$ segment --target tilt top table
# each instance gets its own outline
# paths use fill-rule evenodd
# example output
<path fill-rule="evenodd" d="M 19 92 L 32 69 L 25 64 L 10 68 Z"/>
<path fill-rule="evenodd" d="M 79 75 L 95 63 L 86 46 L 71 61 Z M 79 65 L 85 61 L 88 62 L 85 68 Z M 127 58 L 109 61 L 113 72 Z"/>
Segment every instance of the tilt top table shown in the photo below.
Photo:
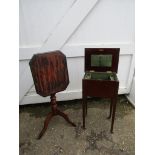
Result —
<path fill-rule="evenodd" d="M 57 107 L 56 98 L 55 94 L 66 89 L 69 83 L 69 79 L 67 65 L 66 56 L 60 51 L 52 51 L 52 52 L 37 54 L 33 55 L 29 63 L 32 75 L 34 82 L 35 87 L 37 94 L 38 94 L 44 97 L 49 96 L 50 96 L 51 100 L 51 112 L 49 112 L 44 122 L 44 126 L 38 137 L 39 140 L 42 137 L 46 130 L 50 121 L 53 116 L 58 115 L 62 116 L 65 120 L 73 126 L 75 127 L 76 125 L 72 122 L 70 120 L 66 114 L 60 111 Z"/>

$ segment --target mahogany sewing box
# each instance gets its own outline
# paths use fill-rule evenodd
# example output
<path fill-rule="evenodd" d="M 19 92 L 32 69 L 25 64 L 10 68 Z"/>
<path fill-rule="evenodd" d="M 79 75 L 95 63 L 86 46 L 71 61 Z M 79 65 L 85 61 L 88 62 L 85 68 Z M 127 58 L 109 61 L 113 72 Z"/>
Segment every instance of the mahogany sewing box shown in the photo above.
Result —
<path fill-rule="evenodd" d="M 119 58 L 119 53 L 120 49 L 118 48 L 86 48 L 85 51 L 85 65 L 84 70 L 85 68 L 85 74 L 82 80 L 82 94 L 83 102 L 82 106 L 83 112 L 83 127 L 85 130 L 85 118 L 87 114 L 87 97 L 98 97 L 109 98 L 111 99 L 110 108 L 110 113 L 108 117 L 110 119 L 112 115 L 111 128 L 110 130 L 112 134 L 113 132 L 113 128 L 115 116 L 116 107 L 118 90 L 119 86 L 119 81 L 117 77 L 118 66 Z"/>

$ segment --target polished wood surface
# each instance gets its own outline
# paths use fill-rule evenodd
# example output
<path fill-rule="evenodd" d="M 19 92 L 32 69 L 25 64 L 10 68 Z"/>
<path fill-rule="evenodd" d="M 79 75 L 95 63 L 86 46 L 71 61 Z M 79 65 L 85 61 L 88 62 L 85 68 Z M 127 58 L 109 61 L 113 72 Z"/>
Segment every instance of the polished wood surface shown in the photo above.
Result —
<path fill-rule="evenodd" d="M 37 54 L 35 54 L 29 62 L 33 78 L 35 86 L 36 92 L 40 95 L 45 97 L 58 92 L 65 90 L 69 83 L 69 79 L 68 75 L 67 64 L 65 55 L 62 52 L 58 51 L 54 51 L 52 52 Z"/>

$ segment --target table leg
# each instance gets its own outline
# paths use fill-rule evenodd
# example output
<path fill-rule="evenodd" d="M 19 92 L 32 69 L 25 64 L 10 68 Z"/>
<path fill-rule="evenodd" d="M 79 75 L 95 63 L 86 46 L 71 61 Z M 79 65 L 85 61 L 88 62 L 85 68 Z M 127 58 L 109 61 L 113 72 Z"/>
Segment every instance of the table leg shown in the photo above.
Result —
<path fill-rule="evenodd" d="M 62 116 L 65 120 L 73 126 L 76 127 L 76 125 L 72 122 L 70 120 L 68 116 L 66 116 L 68 115 L 64 113 L 57 109 L 57 115 L 58 115 Z"/>
<path fill-rule="evenodd" d="M 68 115 L 60 111 L 57 107 L 56 99 L 55 94 L 52 94 L 51 97 L 51 111 L 53 112 L 48 113 L 48 114 L 44 122 L 44 126 L 38 137 L 39 140 L 42 136 L 43 136 L 45 132 L 52 117 L 58 115 L 62 116 L 65 120 L 73 126 L 75 127 L 76 125 L 72 122 L 70 120 L 68 116 L 66 116 Z"/>
<path fill-rule="evenodd" d="M 87 116 L 87 97 L 86 95 L 85 102 L 85 116 Z"/>
<path fill-rule="evenodd" d="M 83 129 L 85 129 L 85 121 L 86 107 L 86 98 L 87 97 L 83 96 L 82 103 L 83 117 Z"/>
<path fill-rule="evenodd" d="M 111 97 L 110 101 L 111 99 L 110 104 L 110 112 L 108 117 L 106 118 L 109 119 L 110 119 L 112 114 L 112 108 L 113 104 L 112 99 Z"/>
<path fill-rule="evenodd" d="M 112 105 L 113 108 L 112 109 L 113 113 L 112 111 L 112 117 L 111 128 L 110 132 L 111 130 L 111 133 L 113 133 L 113 129 L 115 117 L 116 106 L 117 102 L 117 97 L 113 98 L 112 101 L 113 107 Z"/>
<path fill-rule="evenodd" d="M 51 119 L 53 115 L 51 111 L 50 114 L 49 112 L 44 122 L 44 126 L 38 137 L 39 140 L 44 134 L 46 130 Z"/>

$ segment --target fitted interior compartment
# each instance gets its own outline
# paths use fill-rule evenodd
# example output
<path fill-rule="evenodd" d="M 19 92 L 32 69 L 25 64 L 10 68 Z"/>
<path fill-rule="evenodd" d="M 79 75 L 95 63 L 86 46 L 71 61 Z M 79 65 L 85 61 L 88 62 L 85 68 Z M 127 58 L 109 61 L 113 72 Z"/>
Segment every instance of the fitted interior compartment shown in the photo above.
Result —
<path fill-rule="evenodd" d="M 112 72 L 108 73 L 110 72 L 86 72 L 84 78 L 84 79 L 97 80 L 106 80 L 113 81 L 117 80 L 117 76 L 116 73 Z"/>

